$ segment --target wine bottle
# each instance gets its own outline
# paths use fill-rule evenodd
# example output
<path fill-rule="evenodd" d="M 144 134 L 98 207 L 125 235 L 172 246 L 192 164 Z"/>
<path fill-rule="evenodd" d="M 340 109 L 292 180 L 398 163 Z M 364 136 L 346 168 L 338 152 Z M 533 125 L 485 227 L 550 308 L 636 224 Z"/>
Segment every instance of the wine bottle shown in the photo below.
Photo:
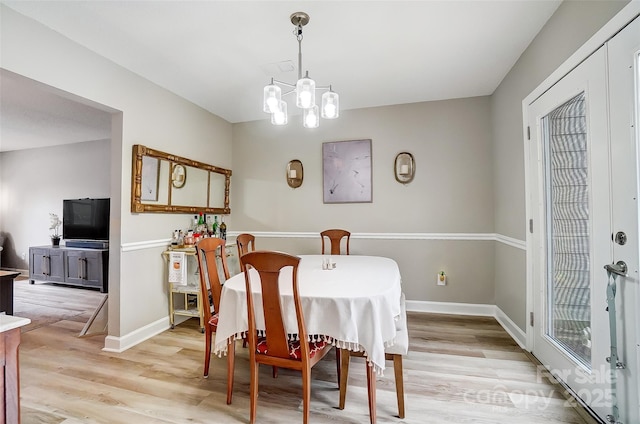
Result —
<path fill-rule="evenodd" d="M 203 236 L 204 236 L 205 232 L 204 223 L 203 213 L 201 212 L 200 211 L 198 218 L 196 229 L 196 231 L 195 232 Z"/>
<path fill-rule="evenodd" d="M 226 240 L 226 233 L 227 229 L 226 225 L 224 221 L 224 216 L 222 216 L 221 219 L 220 228 L 219 226 L 220 237 L 221 239 Z"/>
<path fill-rule="evenodd" d="M 216 216 L 214 216 L 214 222 L 212 226 L 212 230 L 213 234 L 214 237 L 218 237 L 218 217 Z"/>
<path fill-rule="evenodd" d="M 213 228 L 212 229 L 211 219 L 211 215 L 206 215 L 205 222 L 205 226 L 207 231 L 208 237 L 214 237 Z"/>

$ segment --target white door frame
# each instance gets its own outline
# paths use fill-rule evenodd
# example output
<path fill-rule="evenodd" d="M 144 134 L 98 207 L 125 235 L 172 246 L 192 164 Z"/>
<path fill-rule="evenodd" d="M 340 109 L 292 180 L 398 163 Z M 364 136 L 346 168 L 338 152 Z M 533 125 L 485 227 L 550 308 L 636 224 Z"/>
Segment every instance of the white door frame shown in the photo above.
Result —
<path fill-rule="evenodd" d="M 529 163 L 530 159 L 528 145 L 528 106 L 577 66 L 637 16 L 640 15 L 640 0 L 632 0 L 628 4 L 595 34 L 523 100 L 522 104 L 523 140 L 525 145 L 524 152 L 524 166 L 525 176 L 530 175 Z M 526 200 L 526 221 L 527 225 L 526 240 L 526 308 L 527 317 L 526 332 L 526 350 L 532 351 L 534 344 L 533 338 L 534 334 L 528 318 L 534 310 L 534 290 L 533 283 L 534 241 L 529 228 L 529 220 L 533 218 L 530 214 L 531 207 L 530 200 L 527 195 Z M 525 178 L 525 194 L 530 192 L 528 178 Z"/>

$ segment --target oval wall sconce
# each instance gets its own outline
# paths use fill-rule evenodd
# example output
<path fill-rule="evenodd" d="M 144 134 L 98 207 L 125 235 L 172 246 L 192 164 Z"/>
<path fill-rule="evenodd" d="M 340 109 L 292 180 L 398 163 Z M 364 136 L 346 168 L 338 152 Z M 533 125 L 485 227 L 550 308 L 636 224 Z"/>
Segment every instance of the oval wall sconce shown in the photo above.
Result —
<path fill-rule="evenodd" d="M 177 188 L 181 188 L 185 185 L 186 181 L 187 173 L 186 168 L 180 164 L 176 164 L 173 166 L 173 170 L 171 178 L 173 187 Z"/>
<path fill-rule="evenodd" d="M 303 181 L 304 174 L 302 162 L 296 159 L 291 161 L 287 164 L 286 173 L 286 179 L 289 186 L 293 188 L 297 188 L 301 186 Z"/>
<path fill-rule="evenodd" d="M 413 157 L 411 153 L 405 152 L 401 152 L 396 156 L 394 165 L 394 169 L 395 179 L 402 184 L 406 184 L 412 181 L 414 177 L 415 173 L 415 162 Z"/>

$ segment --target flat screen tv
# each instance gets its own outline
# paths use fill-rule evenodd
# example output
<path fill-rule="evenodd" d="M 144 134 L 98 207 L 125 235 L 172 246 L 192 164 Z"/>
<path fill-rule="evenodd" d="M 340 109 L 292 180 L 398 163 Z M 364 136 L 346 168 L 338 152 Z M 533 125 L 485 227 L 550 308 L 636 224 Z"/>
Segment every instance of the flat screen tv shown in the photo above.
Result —
<path fill-rule="evenodd" d="M 109 240 L 110 198 L 104 198 L 96 199 L 86 198 L 84 199 L 75 199 L 63 200 L 63 239 L 68 240 Z"/>

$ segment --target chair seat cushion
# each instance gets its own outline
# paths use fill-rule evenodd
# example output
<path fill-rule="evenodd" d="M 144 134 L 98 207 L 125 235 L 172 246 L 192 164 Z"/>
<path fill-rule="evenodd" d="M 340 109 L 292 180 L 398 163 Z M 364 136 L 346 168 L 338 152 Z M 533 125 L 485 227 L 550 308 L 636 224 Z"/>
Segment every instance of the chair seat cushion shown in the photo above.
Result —
<path fill-rule="evenodd" d="M 302 358 L 302 354 L 299 340 L 294 341 L 288 341 L 289 349 L 289 358 L 299 360 Z M 310 358 L 313 358 L 317 352 L 321 351 L 327 345 L 327 341 L 312 341 L 308 342 L 310 354 Z M 257 341 L 257 346 L 256 351 L 260 354 L 267 354 L 267 341 L 266 337 L 259 337 Z"/>
<path fill-rule="evenodd" d="M 216 332 L 218 323 L 219 316 L 217 313 L 213 315 L 209 318 L 208 325 L 212 332 Z"/>
<path fill-rule="evenodd" d="M 406 313 L 406 309 L 405 296 L 402 292 L 401 299 L 401 313 L 399 318 L 396 324 L 396 337 L 394 345 L 389 346 L 385 349 L 385 353 L 389 354 L 406 355 L 408 351 L 408 346 L 409 342 L 407 320 Z"/>
<path fill-rule="evenodd" d="M 387 354 L 406 355 L 408 351 L 408 332 L 406 328 L 405 329 L 397 331 L 394 345 L 385 348 L 385 353 Z"/>

